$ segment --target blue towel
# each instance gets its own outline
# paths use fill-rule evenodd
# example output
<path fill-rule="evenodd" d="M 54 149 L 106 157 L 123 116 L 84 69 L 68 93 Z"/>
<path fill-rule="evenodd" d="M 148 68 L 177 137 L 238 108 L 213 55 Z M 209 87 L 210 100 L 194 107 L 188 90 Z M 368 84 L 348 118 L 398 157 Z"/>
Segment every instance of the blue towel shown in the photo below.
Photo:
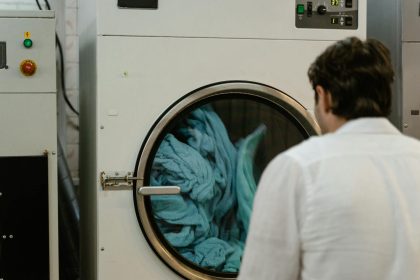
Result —
<path fill-rule="evenodd" d="M 171 185 L 180 187 L 182 193 L 187 193 L 194 200 L 200 202 L 211 199 L 214 195 L 214 175 L 210 164 L 194 149 L 188 145 L 179 141 L 171 134 L 167 134 L 161 144 L 156 154 L 154 159 L 151 177 L 151 185 L 160 186 Z"/>
<path fill-rule="evenodd" d="M 249 224 L 252 210 L 253 202 L 257 186 L 254 176 L 254 168 L 253 160 L 259 144 L 266 131 L 266 125 L 260 125 L 254 132 L 249 135 L 239 143 L 239 147 L 236 178 L 236 191 L 238 203 L 237 217 L 245 233 L 248 233 Z"/>
<path fill-rule="evenodd" d="M 159 228 L 169 243 L 185 258 L 203 267 L 226 272 L 238 272 L 249 222 L 249 217 L 252 206 L 252 201 L 256 186 L 253 174 L 253 158 L 257 147 L 265 131 L 265 127 L 262 126 L 237 144 L 238 148 L 233 145 L 221 120 L 211 107 L 207 105 L 193 111 L 173 134 L 166 135 L 157 152 L 153 163 L 151 175 L 151 185 L 177 185 L 181 187 L 181 194 L 170 196 L 151 196 L 153 213 Z"/>
<path fill-rule="evenodd" d="M 231 208 L 235 202 L 235 196 L 233 187 L 235 178 L 234 177 L 235 173 L 237 152 L 235 147 L 230 140 L 226 129 L 223 123 L 219 117 L 210 106 L 207 105 L 193 111 L 187 119 L 185 126 L 180 129 L 180 133 L 187 139 L 186 141 L 190 146 L 196 150 L 209 162 L 213 169 L 215 184 L 215 191 L 217 196 L 213 201 L 213 205 L 208 205 L 216 222 L 219 223 Z"/>
<path fill-rule="evenodd" d="M 154 217 L 159 222 L 159 226 L 166 239 L 175 247 L 182 247 L 187 246 L 195 242 L 199 238 L 207 237 L 208 233 L 210 230 L 210 222 L 198 207 L 195 205 L 193 200 L 187 199 L 180 195 L 161 195 L 159 196 L 151 196 L 152 205 Z"/>

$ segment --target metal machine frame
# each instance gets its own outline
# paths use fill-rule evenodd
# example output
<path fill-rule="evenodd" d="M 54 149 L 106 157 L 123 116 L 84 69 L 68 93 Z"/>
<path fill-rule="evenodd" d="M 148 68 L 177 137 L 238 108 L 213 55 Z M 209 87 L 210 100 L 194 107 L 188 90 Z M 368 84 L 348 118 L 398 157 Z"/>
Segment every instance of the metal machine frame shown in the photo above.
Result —
<path fill-rule="evenodd" d="M 368 2 L 368 12 L 367 33 L 368 37 L 376 38 L 384 42 L 391 52 L 391 56 L 396 75 L 393 87 L 393 101 L 390 119 L 396 127 L 406 134 L 420 139 L 420 91 L 418 74 L 420 67 L 420 37 L 418 31 L 420 27 L 420 2 L 416 0 L 372 0 Z"/>

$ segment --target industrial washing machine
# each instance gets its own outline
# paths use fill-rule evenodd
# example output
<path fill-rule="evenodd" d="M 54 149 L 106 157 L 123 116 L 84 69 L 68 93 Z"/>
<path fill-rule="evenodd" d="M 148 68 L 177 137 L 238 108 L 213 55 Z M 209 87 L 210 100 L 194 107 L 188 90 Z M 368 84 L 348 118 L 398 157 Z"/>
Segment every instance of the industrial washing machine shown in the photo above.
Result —
<path fill-rule="evenodd" d="M 332 42 L 350 36 L 366 37 L 366 0 L 279 1 L 275 0 L 207 0 L 203 1 L 183 0 L 85 0 L 80 3 L 81 129 L 80 171 L 81 177 L 82 279 L 234 279 L 238 274 L 252 207 L 252 201 L 261 171 L 275 155 L 320 131 L 312 116 L 314 94 L 306 74 L 309 64 Z"/>

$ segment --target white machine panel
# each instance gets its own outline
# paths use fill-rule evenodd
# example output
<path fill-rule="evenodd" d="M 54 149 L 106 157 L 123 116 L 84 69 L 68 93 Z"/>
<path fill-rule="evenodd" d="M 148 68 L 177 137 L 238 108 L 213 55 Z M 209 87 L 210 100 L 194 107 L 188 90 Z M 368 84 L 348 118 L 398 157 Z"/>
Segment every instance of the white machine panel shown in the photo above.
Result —
<path fill-rule="evenodd" d="M 403 41 L 407 42 L 410 41 L 420 41 L 420 2 L 417 0 L 403 0 L 402 3 L 402 22 L 403 20 L 402 37 Z"/>
<path fill-rule="evenodd" d="M 56 148 L 56 120 L 52 114 L 55 110 L 52 109 L 56 107 L 56 96 L 52 94 L 38 93 L 36 94 L 21 93 L 17 94 L 0 94 L 0 127 L 2 130 L 0 144 L 0 156 L 22 156 L 37 155 L 41 154 L 50 147 Z"/>
<path fill-rule="evenodd" d="M 296 8 L 295 1 L 263 0 L 258 1 L 252 0 L 207 0 L 203 1 L 189 0 L 159 0 L 157 9 L 143 9 L 117 8 L 117 0 L 84 0 L 80 9 L 95 11 L 81 21 L 93 22 L 84 26 L 96 25 L 97 33 L 107 35 L 156 36 L 203 37 L 242 38 L 299 39 L 322 40 L 337 40 L 350 35 L 365 36 L 364 31 L 366 27 L 366 0 L 358 0 L 359 16 L 358 31 L 338 32 L 330 29 L 318 30 L 296 28 L 295 23 Z M 143 0 L 133 0 L 130 2 L 139 2 Z M 97 17 L 95 23 L 94 13 Z"/>
<path fill-rule="evenodd" d="M 273 41 L 265 42 L 258 40 L 181 39 L 177 38 L 135 38 L 101 37 L 98 43 L 98 78 L 102 82 L 97 86 L 101 96 L 98 102 L 98 125 L 97 129 L 100 159 L 98 160 L 97 173 L 101 170 L 131 170 L 135 164 L 137 154 L 132 152 L 138 150 L 148 131 L 157 118 L 178 98 L 202 86 L 225 80 L 246 80 L 271 85 L 283 91 L 311 110 L 313 106 L 314 94 L 306 75 L 306 70 L 309 66 L 310 60 L 328 46 L 330 42 L 312 42 L 310 50 L 306 41 Z M 131 53 L 132 56 L 117 57 L 112 55 L 115 49 L 120 49 L 125 53 Z M 115 143 L 125 148 L 115 153 Z M 131 61 L 142 61 L 140 67 Z M 102 233 L 107 234 L 112 229 L 103 229 Z M 286 53 L 281 49 L 294 50 Z M 160 78 L 156 80 L 149 78 L 150 76 Z M 125 124 L 129 124 L 130 130 L 126 129 Z"/>
<path fill-rule="evenodd" d="M 0 279 L 42 279 L 59 280 L 58 247 L 57 163 L 57 126 L 55 44 L 55 16 L 53 11 L 0 11 L 0 158 L 2 166 L 1 175 L 5 180 L 0 186 L 2 193 L 0 203 L 1 209 L 6 209 L 7 214 L 1 215 L 0 226 L 1 236 L 0 247 L 4 248 L 0 251 Z M 37 159 L 43 162 L 39 165 Z M 27 201 L 37 203 L 31 204 Z"/>
<path fill-rule="evenodd" d="M 420 139 L 420 86 L 419 82 L 420 78 L 420 42 L 418 43 L 403 43 L 403 55 L 402 59 L 403 77 L 403 87 L 404 91 L 403 100 L 403 132 L 408 135 L 413 136 Z"/>
<path fill-rule="evenodd" d="M 54 21 L 54 14 L 51 10 L 44 13 L 36 11 L 22 13 L 15 11 L 0 11 L 0 92 L 6 93 L 33 92 L 56 92 L 56 84 L 55 45 L 55 25 L 50 23 Z M 22 73 L 21 68 L 21 64 L 28 60 L 32 61 L 35 65 L 36 69 L 32 76 L 27 76 Z M 27 47 L 23 44 L 26 39 Z"/>

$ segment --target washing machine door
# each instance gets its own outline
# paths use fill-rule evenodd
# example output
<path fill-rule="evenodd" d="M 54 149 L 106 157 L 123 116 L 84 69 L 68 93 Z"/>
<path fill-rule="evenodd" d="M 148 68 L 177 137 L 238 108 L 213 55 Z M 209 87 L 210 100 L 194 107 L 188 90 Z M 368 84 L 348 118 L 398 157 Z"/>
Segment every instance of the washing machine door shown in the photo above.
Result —
<path fill-rule="evenodd" d="M 277 154 L 319 132 L 319 128 L 305 108 L 286 94 L 269 86 L 247 82 L 226 82 L 212 85 L 201 88 L 185 96 L 164 112 L 152 128 L 143 144 L 138 158 L 136 177 L 140 178 L 134 189 L 134 193 L 137 215 L 141 227 L 151 246 L 163 261 L 177 273 L 188 279 L 231 279 L 237 276 L 248 230 L 254 194 L 262 171 Z"/>

